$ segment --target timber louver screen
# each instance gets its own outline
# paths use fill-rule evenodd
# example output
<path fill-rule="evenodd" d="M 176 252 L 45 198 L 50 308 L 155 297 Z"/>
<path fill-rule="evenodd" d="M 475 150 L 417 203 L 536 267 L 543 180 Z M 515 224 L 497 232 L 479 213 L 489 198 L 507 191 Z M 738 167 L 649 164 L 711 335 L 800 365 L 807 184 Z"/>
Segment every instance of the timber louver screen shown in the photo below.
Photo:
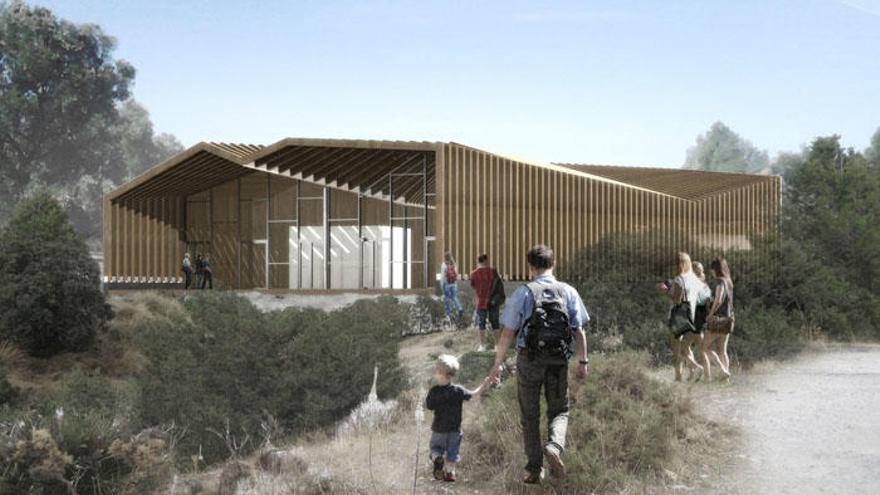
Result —
<path fill-rule="evenodd" d="M 290 138 L 267 147 L 203 142 L 159 165 L 107 195 L 104 202 L 105 279 L 112 284 L 179 284 L 183 252 L 208 254 L 212 260 L 216 280 L 221 287 L 295 289 L 415 288 L 432 286 L 444 251 L 451 250 L 465 271 L 485 252 L 506 279 L 523 280 L 529 276 L 524 254 L 533 243 L 552 245 L 562 263 L 601 241 L 622 233 L 636 233 L 623 241 L 655 254 L 661 272 L 676 251 L 776 249 L 773 243 L 752 244 L 756 236 L 776 233 L 781 186 L 780 177 L 676 170 L 533 162 L 507 157 L 455 143 L 298 139 Z M 626 270 L 626 262 L 608 253 L 590 253 L 612 260 Z"/>

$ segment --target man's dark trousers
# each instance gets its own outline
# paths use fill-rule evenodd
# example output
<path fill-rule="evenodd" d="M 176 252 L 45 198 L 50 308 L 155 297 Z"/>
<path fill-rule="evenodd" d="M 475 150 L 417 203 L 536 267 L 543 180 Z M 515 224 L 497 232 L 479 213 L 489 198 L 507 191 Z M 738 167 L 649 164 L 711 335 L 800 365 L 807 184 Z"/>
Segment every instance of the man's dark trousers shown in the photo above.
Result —
<path fill-rule="evenodd" d="M 567 359 L 543 356 L 528 356 L 523 349 L 517 361 L 518 399 L 521 412 L 521 421 L 525 451 L 528 461 L 526 470 L 534 474 L 540 473 L 543 462 L 543 448 L 540 430 L 540 401 L 542 387 L 546 398 L 549 435 L 549 442 L 557 447 L 561 455 L 565 445 L 565 440 L 569 416 L 568 377 L 568 368 Z"/>

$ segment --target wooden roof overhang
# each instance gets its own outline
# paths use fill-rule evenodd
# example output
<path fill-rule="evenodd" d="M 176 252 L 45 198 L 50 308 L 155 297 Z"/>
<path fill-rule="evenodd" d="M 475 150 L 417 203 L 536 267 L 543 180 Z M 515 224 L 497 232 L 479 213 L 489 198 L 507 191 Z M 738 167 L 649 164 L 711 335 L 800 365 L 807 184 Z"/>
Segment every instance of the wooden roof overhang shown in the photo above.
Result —
<path fill-rule="evenodd" d="M 582 172 L 600 176 L 613 180 L 687 200 L 697 202 L 731 191 L 769 180 L 771 176 L 724 172 L 715 172 L 695 170 L 582 164 L 559 163 L 558 165 Z"/>
<path fill-rule="evenodd" d="M 353 192 L 367 196 L 386 200 L 393 194 L 393 201 L 416 205 L 424 204 L 425 185 L 428 191 L 434 190 L 436 181 L 436 152 L 440 146 L 436 143 L 407 141 L 381 141 L 289 138 L 276 143 L 260 152 L 245 167 L 290 177 L 321 185 Z M 389 174 L 395 177 L 389 184 Z"/>
<path fill-rule="evenodd" d="M 259 151 L 263 147 L 254 145 L 203 142 L 199 143 L 161 163 L 109 193 L 108 198 L 113 202 L 125 202 L 156 198 L 182 196 L 199 192 L 250 173 L 241 163 L 246 156 Z"/>
<path fill-rule="evenodd" d="M 414 205 L 423 205 L 425 201 L 425 185 L 430 192 L 435 186 L 436 151 L 440 148 L 438 144 L 427 142 L 288 138 L 267 147 L 252 145 L 220 143 L 200 143 L 163 162 L 108 194 L 111 202 L 134 201 L 151 198 L 181 196 L 194 194 L 257 171 L 276 174 L 385 200 L 393 193 L 394 201 Z M 389 174 L 394 175 L 393 184 L 389 184 Z"/>

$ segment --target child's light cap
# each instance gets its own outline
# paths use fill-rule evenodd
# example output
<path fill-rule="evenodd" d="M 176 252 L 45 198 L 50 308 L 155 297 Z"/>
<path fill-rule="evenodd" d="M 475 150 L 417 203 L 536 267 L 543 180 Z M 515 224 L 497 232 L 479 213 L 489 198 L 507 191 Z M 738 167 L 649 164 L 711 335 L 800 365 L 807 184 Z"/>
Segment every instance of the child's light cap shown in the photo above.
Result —
<path fill-rule="evenodd" d="M 438 356 L 436 367 L 442 371 L 446 374 L 451 376 L 456 374 L 460 367 L 458 359 L 454 356 L 447 354 Z"/>

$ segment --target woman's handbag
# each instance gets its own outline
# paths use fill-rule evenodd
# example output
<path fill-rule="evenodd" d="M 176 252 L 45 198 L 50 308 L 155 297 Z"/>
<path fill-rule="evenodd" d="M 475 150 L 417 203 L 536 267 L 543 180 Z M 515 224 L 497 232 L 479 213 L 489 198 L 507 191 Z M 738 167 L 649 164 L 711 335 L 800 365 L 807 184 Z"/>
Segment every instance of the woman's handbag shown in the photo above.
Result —
<path fill-rule="evenodd" d="M 678 337 L 688 332 L 694 332 L 695 328 L 690 309 L 690 303 L 686 301 L 682 301 L 673 306 L 670 315 L 668 324 L 670 329 L 675 336 Z"/>
<path fill-rule="evenodd" d="M 733 333 L 735 325 L 735 316 L 721 316 L 713 315 L 708 317 L 707 318 L 707 330 L 711 332 L 729 334 Z"/>

